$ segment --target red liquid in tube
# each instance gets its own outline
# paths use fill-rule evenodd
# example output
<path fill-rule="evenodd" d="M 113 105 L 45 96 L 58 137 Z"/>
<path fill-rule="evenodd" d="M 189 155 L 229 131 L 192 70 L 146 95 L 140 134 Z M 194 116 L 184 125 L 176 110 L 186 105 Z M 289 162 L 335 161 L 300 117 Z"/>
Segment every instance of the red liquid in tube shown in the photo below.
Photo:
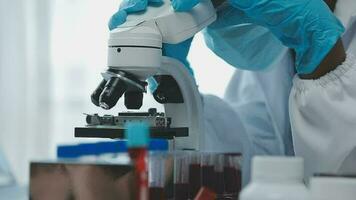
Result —
<path fill-rule="evenodd" d="M 149 199 L 152 200 L 166 200 L 164 189 L 165 188 L 157 187 L 150 187 L 149 190 Z"/>
<path fill-rule="evenodd" d="M 205 165 L 207 166 L 202 166 L 202 186 L 210 189 L 211 191 L 216 192 L 215 190 L 216 176 L 214 168 L 214 166 L 210 165 Z"/>
<path fill-rule="evenodd" d="M 201 187 L 201 168 L 200 164 L 191 164 L 189 167 L 189 193 L 190 193 L 189 197 L 192 199 L 196 196 L 199 191 Z"/>
<path fill-rule="evenodd" d="M 179 184 L 174 184 L 174 200 L 185 200 L 189 199 L 189 184 L 185 183 L 177 183 Z"/>
<path fill-rule="evenodd" d="M 219 195 L 223 195 L 225 186 L 224 179 L 224 172 L 218 172 L 214 173 L 216 174 L 216 179 L 215 190 L 218 196 Z"/>
<path fill-rule="evenodd" d="M 137 199 L 140 200 L 148 200 L 148 193 L 149 195 L 148 186 L 148 180 L 147 165 L 146 160 L 147 152 L 146 148 L 132 148 L 128 150 L 130 157 L 133 161 L 135 168 L 135 170 L 136 182 L 138 186 L 138 190 Z"/>
<path fill-rule="evenodd" d="M 228 193 L 233 194 L 237 194 L 240 192 L 241 188 L 241 172 L 240 170 L 233 167 L 224 167 L 224 173 L 225 191 Z"/>

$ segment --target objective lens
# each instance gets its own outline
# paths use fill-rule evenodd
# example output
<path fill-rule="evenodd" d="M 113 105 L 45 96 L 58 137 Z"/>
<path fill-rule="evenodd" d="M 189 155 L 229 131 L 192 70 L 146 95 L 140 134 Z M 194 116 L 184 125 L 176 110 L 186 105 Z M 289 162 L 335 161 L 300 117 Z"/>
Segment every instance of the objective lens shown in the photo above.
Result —
<path fill-rule="evenodd" d="M 110 109 L 115 106 L 118 101 L 120 98 L 125 92 L 127 88 L 127 85 L 117 77 L 112 77 L 107 83 L 103 91 L 100 96 L 99 100 L 99 104 L 102 108 L 107 110 Z"/>
<path fill-rule="evenodd" d="M 91 96 L 91 100 L 94 105 L 99 106 L 99 100 L 100 96 L 104 89 L 107 82 L 105 79 L 103 80 L 102 80 L 98 87 L 95 90 L 92 94 Z"/>
<path fill-rule="evenodd" d="M 133 91 L 129 91 L 125 93 L 125 105 L 127 109 L 136 109 L 136 110 L 141 108 L 143 103 L 143 93 L 141 92 Z"/>

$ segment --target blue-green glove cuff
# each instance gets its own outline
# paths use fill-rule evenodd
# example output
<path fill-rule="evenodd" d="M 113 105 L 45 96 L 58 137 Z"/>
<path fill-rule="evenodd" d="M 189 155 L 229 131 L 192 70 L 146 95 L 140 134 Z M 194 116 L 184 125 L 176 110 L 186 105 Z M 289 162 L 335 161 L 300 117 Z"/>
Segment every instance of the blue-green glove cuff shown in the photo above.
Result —
<path fill-rule="evenodd" d="M 152 77 L 152 76 L 147 79 L 147 80 L 149 88 L 150 93 L 152 93 L 152 95 L 157 88 L 158 86 L 158 84 L 154 77 Z"/>

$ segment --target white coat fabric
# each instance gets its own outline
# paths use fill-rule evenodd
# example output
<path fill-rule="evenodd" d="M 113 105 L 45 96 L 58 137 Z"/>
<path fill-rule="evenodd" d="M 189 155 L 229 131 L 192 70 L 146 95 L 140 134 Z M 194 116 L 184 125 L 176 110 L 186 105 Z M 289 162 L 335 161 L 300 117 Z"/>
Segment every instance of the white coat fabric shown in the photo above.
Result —
<path fill-rule="evenodd" d="M 227 88 L 224 99 L 210 96 L 204 96 L 206 124 L 206 139 L 212 142 L 205 148 L 214 150 L 214 142 L 219 141 L 215 144 L 224 144 L 220 150 L 231 151 L 235 149 L 240 150 L 244 153 L 244 183 L 246 184 L 249 180 L 251 158 L 255 155 L 292 155 L 303 156 L 306 160 L 306 176 L 318 172 L 336 172 L 337 170 L 352 171 L 356 152 L 356 105 L 356 71 L 355 63 L 352 53 L 356 54 L 356 23 L 352 23 L 355 14 L 356 0 L 338 0 L 335 13 L 341 20 L 347 28 L 343 41 L 348 53 L 347 61 L 335 71 L 315 81 L 303 81 L 295 76 L 293 54 L 286 48 L 282 49 L 279 56 L 267 67 L 267 71 L 256 72 L 237 69 Z M 354 149 L 355 154 L 348 154 Z M 329 83 L 329 87 L 325 87 L 325 83 Z M 230 107 L 231 111 L 227 111 Z"/>
<path fill-rule="evenodd" d="M 342 38 L 347 54 L 346 61 L 335 70 L 317 80 L 303 80 L 295 76 L 293 82 L 293 87 L 290 97 L 290 114 L 294 145 L 296 155 L 301 156 L 305 159 L 307 177 L 315 173 L 356 173 L 356 57 L 356 2 L 348 0 L 347 1 L 339 0 L 335 12 L 344 24 L 347 30 Z"/>
<path fill-rule="evenodd" d="M 14 185 L 15 183 L 14 177 L 13 177 L 11 172 L 10 169 L 9 165 L 0 147 L 0 188 L 7 187 L 11 185 Z"/>

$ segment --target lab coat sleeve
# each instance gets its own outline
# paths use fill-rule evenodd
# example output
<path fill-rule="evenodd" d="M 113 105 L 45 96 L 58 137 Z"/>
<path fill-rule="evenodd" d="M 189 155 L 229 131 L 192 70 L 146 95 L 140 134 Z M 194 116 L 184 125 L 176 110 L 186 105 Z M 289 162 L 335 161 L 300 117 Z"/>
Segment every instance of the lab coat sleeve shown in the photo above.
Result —
<path fill-rule="evenodd" d="M 6 157 L 5 159 L 5 155 L 3 152 L 1 148 L 0 149 L 0 188 L 7 186 L 10 186 L 15 184 L 16 183 L 14 178 L 11 172 L 11 169 L 8 162 L 7 161 Z"/>
<path fill-rule="evenodd" d="M 229 152 L 242 152 L 248 148 L 249 140 L 246 133 L 245 129 L 239 116 L 230 106 L 230 105 L 220 98 L 216 96 L 212 95 L 203 95 L 204 109 L 204 127 L 205 132 L 203 145 L 206 151 Z"/>
<path fill-rule="evenodd" d="M 301 80 L 296 76 L 293 82 L 293 86 L 290 97 L 289 107 L 294 146 L 296 155 L 304 157 L 306 168 L 306 176 L 310 176 L 314 173 L 336 173 L 346 169 L 354 169 L 346 173 L 356 172 L 356 159 L 354 154 L 356 153 L 356 63 L 355 58 L 351 53 L 347 53 L 346 61 L 335 70 L 317 80 Z"/>

